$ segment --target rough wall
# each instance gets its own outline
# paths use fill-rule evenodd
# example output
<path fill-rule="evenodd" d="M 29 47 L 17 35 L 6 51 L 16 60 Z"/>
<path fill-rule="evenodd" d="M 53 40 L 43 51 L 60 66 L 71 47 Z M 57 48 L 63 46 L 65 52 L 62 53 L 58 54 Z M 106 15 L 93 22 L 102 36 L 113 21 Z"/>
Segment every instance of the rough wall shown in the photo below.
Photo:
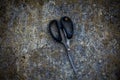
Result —
<path fill-rule="evenodd" d="M 53 19 L 57 19 L 59 20 L 61 16 L 69 16 L 72 20 L 74 24 L 74 35 L 70 43 L 71 47 L 71 56 L 75 64 L 79 76 L 79 80 L 115 80 L 120 79 L 119 75 L 120 75 L 120 32 L 120 8 L 119 10 L 120 5 L 119 0 L 63 0 L 0 0 L 0 80 L 75 80 L 75 76 L 73 75 L 73 71 L 69 63 L 64 47 L 60 44 L 54 41 L 51 37 L 47 30 L 49 21 Z"/>

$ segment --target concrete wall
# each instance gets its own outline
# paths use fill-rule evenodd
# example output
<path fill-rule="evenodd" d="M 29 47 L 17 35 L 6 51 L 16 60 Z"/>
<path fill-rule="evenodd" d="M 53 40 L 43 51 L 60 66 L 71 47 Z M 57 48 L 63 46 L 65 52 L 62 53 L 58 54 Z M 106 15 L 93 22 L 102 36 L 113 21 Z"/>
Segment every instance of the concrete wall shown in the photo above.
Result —
<path fill-rule="evenodd" d="M 120 53 L 120 18 L 119 14 L 120 12 L 120 8 L 119 0 L 0 0 L 0 80 L 115 80 L 120 79 L 120 57 L 119 59 Z M 48 31 L 48 27 L 49 21 L 55 19 L 59 19 L 63 16 L 69 16 L 72 20 L 74 24 L 74 37 L 70 40 L 71 56 L 76 67 L 79 79 L 76 78 L 70 65 L 65 51 L 64 46 L 54 41 L 51 37 Z"/>

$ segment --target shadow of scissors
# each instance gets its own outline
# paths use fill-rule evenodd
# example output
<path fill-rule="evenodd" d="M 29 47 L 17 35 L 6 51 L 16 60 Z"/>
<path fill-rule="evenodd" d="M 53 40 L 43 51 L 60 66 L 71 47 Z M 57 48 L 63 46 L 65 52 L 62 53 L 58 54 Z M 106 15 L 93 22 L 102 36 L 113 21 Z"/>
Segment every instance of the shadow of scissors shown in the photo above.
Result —
<path fill-rule="evenodd" d="M 60 23 L 59 24 L 57 20 L 53 20 L 50 22 L 48 28 L 49 26 L 48 30 L 49 28 L 50 35 L 51 35 L 53 39 L 62 44 L 63 44 L 66 50 L 69 61 L 72 67 L 75 74 L 77 74 L 77 72 L 72 60 L 70 56 L 70 46 L 69 42 L 70 44 L 70 40 L 72 37 L 74 32 L 73 27 L 73 23 L 69 17 L 65 16 L 60 19 Z"/>

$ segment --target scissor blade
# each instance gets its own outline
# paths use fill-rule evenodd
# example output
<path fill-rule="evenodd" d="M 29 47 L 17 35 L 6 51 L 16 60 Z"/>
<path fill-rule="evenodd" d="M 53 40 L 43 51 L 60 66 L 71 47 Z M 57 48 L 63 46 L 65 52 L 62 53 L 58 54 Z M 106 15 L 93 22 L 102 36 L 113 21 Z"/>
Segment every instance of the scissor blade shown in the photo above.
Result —
<path fill-rule="evenodd" d="M 70 55 L 70 50 L 67 50 L 67 55 L 71 66 L 75 74 L 76 75 L 77 75 L 77 71 L 75 67 L 72 59 Z"/>

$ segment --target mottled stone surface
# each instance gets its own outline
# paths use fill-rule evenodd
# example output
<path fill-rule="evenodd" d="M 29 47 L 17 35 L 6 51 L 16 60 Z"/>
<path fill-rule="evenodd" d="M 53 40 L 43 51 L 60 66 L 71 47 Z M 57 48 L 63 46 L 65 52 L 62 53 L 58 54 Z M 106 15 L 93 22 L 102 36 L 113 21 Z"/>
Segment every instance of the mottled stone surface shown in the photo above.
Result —
<path fill-rule="evenodd" d="M 119 0 L 0 0 L 0 80 L 119 80 L 120 78 L 120 13 L 120 5 Z M 64 46 L 58 43 L 53 40 L 48 32 L 48 24 L 50 20 L 55 19 L 59 19 L 63 16 L 69 16 L 72 20 L 74 24 L 74 35 L 70 42 L 71 54 L 70 54 L 72 58 L 78 73 L 79 79 L 74 76 L 73 70 L 70 65 L 65 51 Z"/>

